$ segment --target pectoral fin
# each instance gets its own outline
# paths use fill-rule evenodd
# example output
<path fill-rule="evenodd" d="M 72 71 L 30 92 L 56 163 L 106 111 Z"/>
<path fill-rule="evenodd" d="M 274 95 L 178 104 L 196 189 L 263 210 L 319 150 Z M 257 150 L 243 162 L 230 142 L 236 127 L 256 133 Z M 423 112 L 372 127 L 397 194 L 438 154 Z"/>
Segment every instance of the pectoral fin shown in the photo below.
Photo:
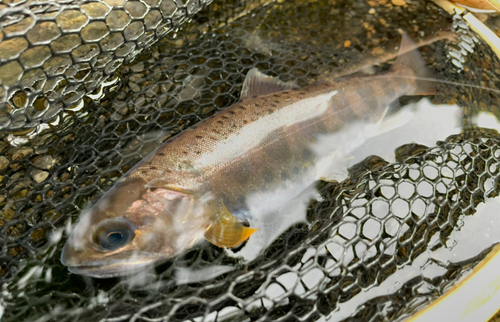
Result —
<path fill-rule="evenodd" d="M 222 202 L 220 208 L 213 223 L 205 230 L 205 239 L 206 239 L 213 244 L 219 247 L 227 247 L 229 248 L 237 246 L 249 238 L 258 229 L 243 226 L 229 211 Z"/>

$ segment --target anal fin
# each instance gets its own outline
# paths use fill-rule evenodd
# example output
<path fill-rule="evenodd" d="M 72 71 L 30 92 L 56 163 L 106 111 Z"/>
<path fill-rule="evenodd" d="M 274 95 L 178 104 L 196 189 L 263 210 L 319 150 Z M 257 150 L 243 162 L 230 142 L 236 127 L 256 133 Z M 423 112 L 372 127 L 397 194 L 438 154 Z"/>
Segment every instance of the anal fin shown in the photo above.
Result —
<path fill-rule="evenodd" d="M 401 110 L 383 119 L 380 123 L 378 127 L 374 136 L 377 136 L 389 132 L 406 125 L 411 121 L 414 116 L 413 112 L 406 110 Z"/>

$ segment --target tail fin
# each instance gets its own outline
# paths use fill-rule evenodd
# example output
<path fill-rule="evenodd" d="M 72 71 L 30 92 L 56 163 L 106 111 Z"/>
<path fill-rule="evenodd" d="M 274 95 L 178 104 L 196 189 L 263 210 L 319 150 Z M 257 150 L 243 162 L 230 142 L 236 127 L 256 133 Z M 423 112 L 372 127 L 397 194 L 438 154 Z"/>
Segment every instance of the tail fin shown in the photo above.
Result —
<path fill-rule="evenodd" d="M 391 70 L 409 78 L 414 78 L 415 80 L 416 89 L 414 95 L 432 95 L 436 93 L 434 78 L 432 71 L 427 66 L 420 53 L 417 49 L 417 46 L 406 33 L 403 34 L 398 57 L 391 69 Z"/>

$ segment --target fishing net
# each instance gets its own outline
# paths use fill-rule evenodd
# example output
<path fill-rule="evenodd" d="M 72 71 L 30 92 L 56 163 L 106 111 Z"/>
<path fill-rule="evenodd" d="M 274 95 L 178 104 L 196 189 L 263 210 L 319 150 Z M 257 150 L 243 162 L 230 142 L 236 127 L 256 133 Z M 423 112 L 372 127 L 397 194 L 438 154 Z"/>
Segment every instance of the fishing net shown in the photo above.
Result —
<path fill-rule="evenodd" d="M 0 4 L 0 183 L 0 313 L 5 321 L 308 321 L 321 320 L 372 321 L 403 320 L 441 295 L 489 253 L 489 247 L 460 262 L 438 261 L 431 252 L 454 247 L 452 235 L 464 227 L 464 218 L 474 216 L 478 207 L 499 194 L 500 136 L 496 131 L 472 127 L 475 115 L 484 110 L 499 116 L 499 96 L 491 90 L 437 83 L 438 94 L 431 99 L 436 104 L 456 104 L 463 108 L 462 122 L 468 130 L 454 136 L 436 138 L 434 148 L 409 143 L 396 150 L 396 162 L 390 163 L 374 155 L 353 167 L 346 181 L 317 184 L 323 199 L 310 202 L 306 222 L 292 226 L 249 264 L 210 244 L 202 244 L 134 279 L 93 280 L 69 273 L 59 260 L 68 225 L 76 221 L 81 210 L 93 204 L 122 175 L 163 141 L 236 102 L 246 72 L 255 67 L 284 81 L 295 80 L 302 86 L 324 77 L 343 76 L 362 71 L 375 62 L 375 72 L 388 69 L 403 32 L 425 45 L 419 50 L 439 79 L 499 89 L 500 62 L 491 49 L 472 33 L 459 15 L 448 15 L 432 3 L 408 0 L 400 7 L 389 1 L 298 0 L 293 1 L 215 1 L 147 0 L 59 1 L 7 1 Z M 204 278 L 181 278 L 184 271 L 203 272 Z M 416 267 L 416 274 L 397 284 L 402 274 Z M 219 271 L 211 277 L 206 271 L 212 267 Z"/>

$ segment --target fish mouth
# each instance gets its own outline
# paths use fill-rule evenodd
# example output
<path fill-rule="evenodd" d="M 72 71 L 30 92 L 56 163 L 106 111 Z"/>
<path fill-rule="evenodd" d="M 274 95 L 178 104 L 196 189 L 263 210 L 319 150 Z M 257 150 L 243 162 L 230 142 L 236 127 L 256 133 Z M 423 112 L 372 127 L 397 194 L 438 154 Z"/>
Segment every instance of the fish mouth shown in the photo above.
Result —
<path fill-rule="evenodd" d="M 135 252 L 130 252 L 130 259 L 118 259 L 120 260 L 113 259 L 91 262 L 87 261 L 77 265 L 72 265 L 64 261 L 62 261 L 71 273 L 102 279 L 108 278 L 123 277 L 137 273 L 153 266 L 158 259 L 157 257 L 147 253 L 134 251 Z"/>

